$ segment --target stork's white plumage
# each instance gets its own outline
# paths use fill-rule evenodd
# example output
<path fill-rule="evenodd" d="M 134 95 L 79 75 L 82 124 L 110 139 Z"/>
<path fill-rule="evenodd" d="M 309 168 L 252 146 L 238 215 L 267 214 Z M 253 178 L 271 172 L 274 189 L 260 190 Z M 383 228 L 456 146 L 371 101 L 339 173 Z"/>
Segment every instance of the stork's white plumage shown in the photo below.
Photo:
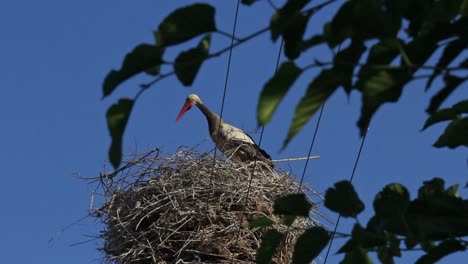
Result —
<path fill-rule="evenodd" d="M 199 97 L 195 94 L 190 94 L 187 98 L 185 103 L 180 112 L 176 120 L 179 121 L 186 112 L 196 105 L 205 116 L 208 122 L 210 136 L 218 148 L 227 156 L 232 159 L 247 162 L 256 160 L 261 161 L 271 166 L 273 165 L 270 157 L 263 149 L 259 148 L 252 138 L 244 131 L 225 122 L 216 114 L 211 111 L 204 105 Z"/>

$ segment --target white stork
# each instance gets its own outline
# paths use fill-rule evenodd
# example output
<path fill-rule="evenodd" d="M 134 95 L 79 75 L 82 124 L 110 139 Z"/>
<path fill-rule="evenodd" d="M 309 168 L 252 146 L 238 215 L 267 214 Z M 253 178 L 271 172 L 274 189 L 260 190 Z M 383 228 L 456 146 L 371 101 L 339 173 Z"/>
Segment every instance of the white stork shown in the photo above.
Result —
<path fill-rule="evenodd" d="M 218 148 L 220 150 L 227 156 L 232 159 L 244 162 L 251 162 L 257 160 L 265 163 L 271 168 L 273 165 L 271 158 L 263 149 L 259 148 L 252 138 L 246 132 L 223 121 L 218 115 L 211 111 L 204 105 L 199 97 L 195 94 L 189 94 L 176 120 L 179 121 L 186 112 L 196 105 L 205 116 L 208 122 L 208 125 L 210 136 Z"/>

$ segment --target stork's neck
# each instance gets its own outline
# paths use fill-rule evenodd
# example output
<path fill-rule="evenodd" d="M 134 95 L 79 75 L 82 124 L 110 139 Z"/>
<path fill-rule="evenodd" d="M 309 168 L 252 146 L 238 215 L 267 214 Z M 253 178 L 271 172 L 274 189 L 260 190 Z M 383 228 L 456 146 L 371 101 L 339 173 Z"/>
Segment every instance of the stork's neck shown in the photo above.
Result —
<path fill-rule="evenodd" d="M 198 103 L 197 106 L 200 110 L 205 116 L 208 122 L 209 129 L 211 134 L 218 130 L 219 124 L 220 126 L 221 119 L 218 115 L 213 112 L 207 107 L 203 104 L 202 103 Z"/>

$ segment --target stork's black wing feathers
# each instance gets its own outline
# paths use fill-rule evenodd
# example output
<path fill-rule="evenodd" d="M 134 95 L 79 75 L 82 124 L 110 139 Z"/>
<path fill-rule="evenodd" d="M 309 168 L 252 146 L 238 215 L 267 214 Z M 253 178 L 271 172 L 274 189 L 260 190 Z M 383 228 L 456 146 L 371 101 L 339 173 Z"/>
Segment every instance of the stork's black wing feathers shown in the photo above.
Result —
<path fill-rule="evenodd" d="M 265 157 L 270 160 L 271 160 L 271 156 L 264 150 L 260 148 L 257 144 L 251 144 L 249 145 L 254 145 L 253 148 L 254 148 L 258 151 Z M 255 142 L 253 138 L 247 133 L 244 132 L 246 136 L 247 136 L 253 141 L 251 142 Z"/>
<path fill-rule="evenodd" d="M 256 145 L 255 146 L 260 153 L 265 157 L 270 160 L 271 160 L 271 157 L 267 152 Z"/>
<path fill-rule="evenodd" d="M 226 149 L 225 154 L 229 157 L 244 162 L 252 162 L 256 160 L 264 162 L 272 166 L 271 157 L 267 152 L 260 148 L 255 144 L 249 143 L 239 140 L 230 140 L 224 144 L 225 151 Z"/>

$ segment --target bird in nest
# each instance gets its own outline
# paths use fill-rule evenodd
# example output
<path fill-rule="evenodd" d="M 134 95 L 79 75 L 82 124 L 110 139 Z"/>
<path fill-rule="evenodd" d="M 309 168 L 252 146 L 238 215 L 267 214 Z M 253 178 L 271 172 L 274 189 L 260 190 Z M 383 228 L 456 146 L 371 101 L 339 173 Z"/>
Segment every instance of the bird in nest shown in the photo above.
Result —
<path fill-rule="evenodd" d="M 207 119 L 210 136 L 218 149 L 231 159 L 242 162 L 249 162 L 260 161 L 273 168 L 273 163 L 269 154 L 258 146 L 252 138 L 251 136 L 241 129 L 227 123 L 223 120 L 215 113 L 202 103 L 200 97 L 195 94 L 189 94 L 176 120 L 179 121 L 186 112 L 194 106 L 197 106 Z"/>

